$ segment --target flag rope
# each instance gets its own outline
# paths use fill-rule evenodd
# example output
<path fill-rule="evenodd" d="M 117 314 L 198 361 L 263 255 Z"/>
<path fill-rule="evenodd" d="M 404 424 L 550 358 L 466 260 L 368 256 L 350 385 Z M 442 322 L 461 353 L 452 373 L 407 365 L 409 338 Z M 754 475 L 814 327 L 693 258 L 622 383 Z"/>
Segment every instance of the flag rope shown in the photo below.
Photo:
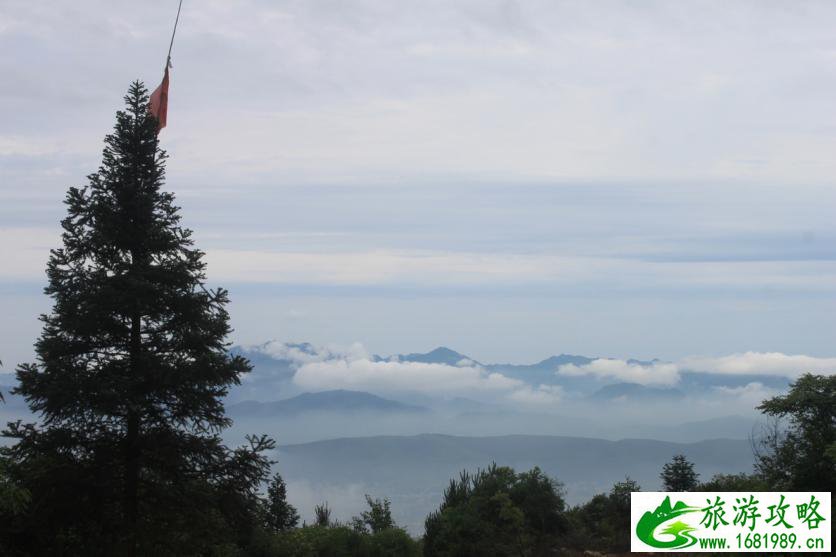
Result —
<path fill-rule="evenodd" d="M 179 1 L 177 14 L 172 34 L 169 48 L 166 61 L 166 67 L 172 67 L 171 62 L 171 54 L 174 40 L 181 10 L 182 6 L 182 0 Z"/>

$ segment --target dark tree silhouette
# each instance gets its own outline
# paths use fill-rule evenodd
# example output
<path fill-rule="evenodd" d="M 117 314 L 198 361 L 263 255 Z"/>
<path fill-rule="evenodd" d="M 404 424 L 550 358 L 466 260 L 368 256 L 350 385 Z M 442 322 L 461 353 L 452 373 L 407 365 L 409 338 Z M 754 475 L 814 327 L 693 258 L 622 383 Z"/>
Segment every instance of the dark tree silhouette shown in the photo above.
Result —
<path fill-rule="evenodd" d="M 745 491 L 759 492 L 757 491 L 770 491 L 769 486 L 759 474 L 752 474 L 741 473 L 737 474 L 716 474 L 709 480 L 700 484 L 698 490 L 709 492 L 736 491 L 740 492 Z"/>
<path fill-rule="evenodd" d="M 487 469 L 478 471 L 474 476 L 463 471 L 459 480 L 453 479 L 446 490 L 440 508 L 429 515 L 425 522 L 424 552 L 425 556 L 471 556 L 492 555 L 497 557 L 524 555 L 538 556 L 554 554 L 568 528 L 560 484 L 545 475 L 537 468 L 519 474 L 509 467 L 499 467 L 494 464 Z"/>
<path fill-rule="evenodd" d="M 829 491 L 836 489 L 836 375 L 829 376 L 805 374 L 794 383 L 786 395 L 777 396 L 763 402 L 758 408 L 775 420 L 756 446 L 756 469 L 773 489 Z M 783 427 L 777 420 L 788 419 L 787 427 Z"/>
<path fill-rule="evenodd" d="M 361 513 L 360 519 L 360 523 L 372 533 L 376 534 L 388 529 L 397 527 L 391 515 L 391 503 L 388 498 L 380 499 L 374 499 L 366 493 L 365 498 L 370 510 Z"/>
<path fill-rule="evenodd" d="M 73 555 L 200 554 L 203 548 L 239 542 L 257 516 L 256 490 L 270 466 L 262 452 L 274 446 L 266 437 L 250 438 L 250 446 L 232 450 L 223 444 L 218 434 L 229 425 L 221 399 L 250 367 L 244 358 L 228 355 L 227 291 L 206 289 L 204 255 L 192 245 L 191 231 L 182 226 L 173 194 L 162 190 L 167 154 L 159 148 L 156 120 L 149 114 L 146 87 L 135 81 L 125 98 L 126 109 L 117 113 L 114 131 L 106 137 L 102 163 L 85 188 L 70 188 L 65 201 L 68 213 L 63 222 L 62 247 L 51 252 L 47 268 L 48 284 L 45 291 L 53 300 L 52 312 L 42 316 L 43 332 L 36 344 L 38 362 L 19 366 L 15 394 L 22 395 L 39 418 L 39 424 L 11 423 L 6 434 L 17 440 L 7 451 L 12 475 L 32 494 L 31 512 L 8 527 L 22 547 L 31 546 L 30 553 Z"/>
<path fill-rule="evenodd" d="M 698 475 L 694 470 L 694 464 L 688 461 L 686 457 L 680 454 L 674 456 L 671 462 L 665 464 L 660 475 L 663 482 L 663 487 L 665 491 L 677 492 L 682 491 L 693 491 L 697 489 L 698 485 Z"/>
<path fill-rule="evenodd" d="M 619 553 L 630 552 L 630 494 L 641 490 L 639 484 L 626 476 L 624 481 L 615 483 L 608 494 L 601 493 L 594 496 L 586 503 L 570 509 L 567 514 L 572 525 L 569 545 L 580 551 L 586 550 Z"/>
<path fill-rule="evenodd" d="M 265 506 L 266 523 L 268 530 L 275 532 L 283 532 L 297 527 L 299 520 L 298 511 L 287 500 L 286 485 L 280 474 L 275 474 L 269 484 Z"/>
<path fill-rule="evenodd" d="M 329 507 L 327 502 L 320 505 L 316 505 L 314 510 L 315 518 L 315 525 L 323 527 L 331 526 L 331 510 Z"/>

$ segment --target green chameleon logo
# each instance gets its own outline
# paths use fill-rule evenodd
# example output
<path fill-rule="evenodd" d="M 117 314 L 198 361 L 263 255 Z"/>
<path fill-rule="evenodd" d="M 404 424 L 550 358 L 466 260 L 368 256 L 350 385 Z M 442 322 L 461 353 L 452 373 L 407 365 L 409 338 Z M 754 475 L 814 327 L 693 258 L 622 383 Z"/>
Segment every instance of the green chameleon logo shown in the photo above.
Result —
<path fill-rule="evenodd" d="M 636 526 L 636 535 L 643 542 L 655 548 L 668 549 L 681 549 L 689 547 L 697 543 L 697 539 L 689 533 L 697 529 L 681 521 L 677 521 L 669 525 L 658 534 L 674 535 L 673 539 L 668 541 L 661 541 L 654 537 L 655 530 L 664 523 L 678 516 L 688 513 L 701 511 L 698 507 L 687 506 L 681 501 L 671 506 L 670 497 L 666 497 L 662 503 L 652 512 L 645 512 Z"/>

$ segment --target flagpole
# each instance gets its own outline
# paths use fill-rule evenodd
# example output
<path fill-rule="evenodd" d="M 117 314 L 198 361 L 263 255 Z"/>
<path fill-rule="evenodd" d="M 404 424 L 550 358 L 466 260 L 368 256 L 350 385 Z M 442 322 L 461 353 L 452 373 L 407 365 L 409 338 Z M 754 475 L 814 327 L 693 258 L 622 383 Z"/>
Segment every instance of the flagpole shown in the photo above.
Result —
<path fill-rule="evenodd" d="M 157 119 L 157 133 L 166 126 L 168 102 L 169 76 L 169 69 L 171 66 L 171 54 L 182 6 L 182 0 L 180 0 L 167 55 L 164 70 L 163 79 L 161 83 L 150 96 L 149 101 L 149 111 L 151 115 Z"/>
<path fill-rule="evenodd" d="M 182 0 L 179 1 L 177 14 L 172 34 L 169 48 L 166 61 L 166 68 L 170 67 L 171 64 L 170 59 L 177 27 L 182 6 Z"/>

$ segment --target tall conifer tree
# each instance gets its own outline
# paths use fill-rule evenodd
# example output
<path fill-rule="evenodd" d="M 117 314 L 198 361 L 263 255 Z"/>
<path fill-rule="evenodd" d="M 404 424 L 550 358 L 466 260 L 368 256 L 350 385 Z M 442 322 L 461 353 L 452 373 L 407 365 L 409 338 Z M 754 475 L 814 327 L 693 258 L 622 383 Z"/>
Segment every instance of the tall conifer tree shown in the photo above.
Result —
<path fill-rule="evenodd" d="M 117 113 L 115 130 L 106 137 L 102 164 L 84 189 L 70 188 L 65 201 L 68 213 L 63 222 L 63 246 L 50 252 L 47 293 L 54 303 L 51 313 L 41 316 L 45 328 L 36 344 L 38 363 L 19 366 L 16 393 L 23 396 L 40 419 L 38 424 L 11 424 L 6 434 L 18 440 L 7 452 L 16 478 L 33 494 L 28 517 L 13 526 L 19 542 L 32 544 L 32 553 L 57 554 L 181 555 L 204 554 L 206 548 L 234 544 L 258 518 L 256 492 L 270 465 L 263 453 L 274 445 L 267 437 L 249 438 L 250 446 L 232 450 L 221 443 L 220 432 L 230 424 L 221 399 L 250 367 L 245 358 L 228 355 L 227 291 L 206 289 L 203 253 L 194 247 L 190 231 L 182 226 L 173 194 L 162 190 L 167 155 L 159 146 L 156 119 L 148 113 L 148 94 L 142 83 L 133 82 L 125 99 L 126 109 Z"/>
<path fill-rule="evenodd" d="M 268 531 L 277 532 L 284 532 L 297 527 L 299 520 L 299 516 L 296 508 L 287 501 L 287 490 L 286 485 L 281 475 L 277 473 L 273 477 L 268 485 L 267 496 L 265 502 L 265 520 Z"/>
<path fill-rule="evenodd" d="M 673 456 L 672 460 L 664 465 L 660 477 L 663 483 L 663 490 L 670 492 L 674 492 L 693 491 L 697 489 L 699 476 L 694 469 L 694 464 L 687 460 L 683 454 Z"/>

